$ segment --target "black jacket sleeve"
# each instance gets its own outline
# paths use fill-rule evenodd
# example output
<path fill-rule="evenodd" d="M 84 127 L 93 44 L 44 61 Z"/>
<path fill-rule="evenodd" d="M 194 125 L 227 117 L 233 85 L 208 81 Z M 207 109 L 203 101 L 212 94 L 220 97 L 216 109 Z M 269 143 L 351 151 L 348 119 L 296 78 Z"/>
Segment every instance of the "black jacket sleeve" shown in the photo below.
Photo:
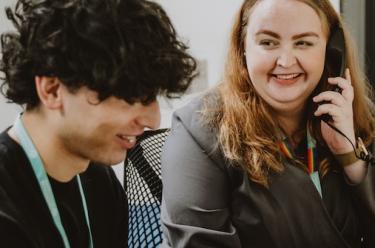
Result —
<path fill-rule="evenodd" d="M 162 156 L 163 199 L 162 198 L 161 217 L 165 238 L 163 241 L 163 247 L 226 247 L 237 248 L 241 247 L 237 232 L 230 220 L 230 192 L 228 177 L 224 170 L 211 159 L 207 151 L 203 150 L 200 146 L 184 127 L 182 123 L 176 117 L 171 133 L 166 142 Z"/>
<path fill-rule="evenodd" d="M 359 213 L 361 221 L 361 225 L 363 229 L 364 237 L 364 247 L 375 247 L 375 162 L 371 162 L 373 163 L 369 163 L 368 168 L 367 174 L 364 180 L 359 184 L 352 187 L 352 193 L 354 201 Z M 375 145 L 373 145 L 372 154 L 375 154 Z"/>

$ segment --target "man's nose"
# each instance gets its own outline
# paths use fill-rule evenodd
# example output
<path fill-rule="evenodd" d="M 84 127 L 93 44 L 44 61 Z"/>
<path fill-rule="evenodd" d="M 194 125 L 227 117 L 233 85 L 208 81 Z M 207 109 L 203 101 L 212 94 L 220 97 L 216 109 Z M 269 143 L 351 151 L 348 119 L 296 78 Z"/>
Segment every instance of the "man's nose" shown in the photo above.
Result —
<path fill-rule="evenodd" d="M 160 125 L 160 120 L 161 120 L 159 104 L 157 100 L 156 100 L 151 103 L 144 106 L 142 106 L 141 112 L 139 116 L 136 121 L 138 125 L 142 126 L 144 128 L 157 129 Z"/>

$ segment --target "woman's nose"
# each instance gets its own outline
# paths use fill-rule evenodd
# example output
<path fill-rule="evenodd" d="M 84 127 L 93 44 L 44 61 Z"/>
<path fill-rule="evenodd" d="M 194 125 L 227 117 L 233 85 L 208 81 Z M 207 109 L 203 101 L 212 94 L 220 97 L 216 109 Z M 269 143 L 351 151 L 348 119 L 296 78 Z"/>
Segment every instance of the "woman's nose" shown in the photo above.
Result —
<path fill-rule="evenodd" d="M 276 65 L 286 68 L 288 68 L 292 66 L 297 63 L 297 61 L 296 57 L 293 53 L 293 52 L 288 49 L 286 49 L 281 53 L 277 59 Z"/>

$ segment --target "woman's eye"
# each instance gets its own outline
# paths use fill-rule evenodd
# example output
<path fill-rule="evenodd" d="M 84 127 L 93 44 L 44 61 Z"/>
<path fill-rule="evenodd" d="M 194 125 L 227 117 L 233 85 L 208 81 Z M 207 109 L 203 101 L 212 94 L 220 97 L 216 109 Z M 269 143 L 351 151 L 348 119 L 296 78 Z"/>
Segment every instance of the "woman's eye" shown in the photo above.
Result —
<path fill-rule="evenodd" d="M 308 47 L 313 45 L 313 43 L 311 42 L 305 41 L 301 40 L 303 41 L 297 41 L 296 44 L 297 47 Z"/>
<path fill-rule="evenodd" d="M 270 40 L 261 40 L 259 43 L 259 45 L 269 48 L 274 47 L 278 45 L 276 41 Z"/>

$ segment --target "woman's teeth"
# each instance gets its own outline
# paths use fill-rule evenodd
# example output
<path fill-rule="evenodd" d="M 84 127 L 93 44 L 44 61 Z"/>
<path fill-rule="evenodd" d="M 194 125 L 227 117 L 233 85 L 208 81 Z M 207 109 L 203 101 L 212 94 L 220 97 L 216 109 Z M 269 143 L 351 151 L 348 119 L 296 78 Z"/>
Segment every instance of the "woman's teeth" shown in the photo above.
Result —
<path fill-rule="evenodd" d="M 283 79 L 286 80 L 295 78 L 299 76 L 301 74 L 295 73 L 293 74 L 278 74 L 274 75 L 279 79 Z"/>

